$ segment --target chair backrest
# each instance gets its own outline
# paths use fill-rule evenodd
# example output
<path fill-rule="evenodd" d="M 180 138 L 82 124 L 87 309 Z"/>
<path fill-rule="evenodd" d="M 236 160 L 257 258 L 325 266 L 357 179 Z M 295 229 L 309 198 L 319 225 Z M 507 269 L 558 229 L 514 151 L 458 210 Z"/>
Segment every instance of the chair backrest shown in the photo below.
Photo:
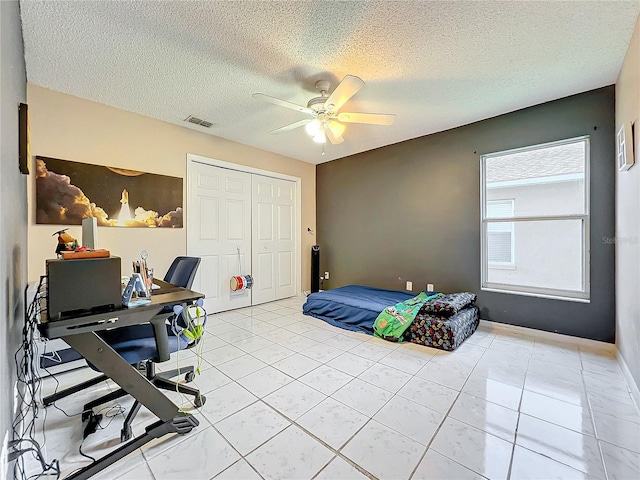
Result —
<path fill-rule="evenodd" d="M 201 259 L 197 257 L 180 256 L 175 258 L 163 280 L 174 285 L 185 288 L 190 289 L 193 283 Z"/>

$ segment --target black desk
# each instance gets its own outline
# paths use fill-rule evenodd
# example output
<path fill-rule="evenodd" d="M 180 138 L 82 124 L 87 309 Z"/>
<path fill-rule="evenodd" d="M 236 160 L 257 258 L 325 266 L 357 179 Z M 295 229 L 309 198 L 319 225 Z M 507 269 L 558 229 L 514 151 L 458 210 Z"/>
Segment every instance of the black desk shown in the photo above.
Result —
<path fill-rule="evenodd" d="M 165 321 L 171 312 L 163 311 L 164 307 L 180 304 L 190 304 L 205 295 L 154 279 L 154 283 L 160 286 L 160 290 L 153 290 L 150 304 L 129 308 L 124 308 L 98 313 L 91 313 L 50 321 L 42 313 L 39 328 L 42 335 L 50 339 L 61 338 L 85 358 L 158 417 L 158 421 L 147 427 L 144 434 L 131 440 L 124 445 L 69 476 L 65 479 L 87 479 L 153 439 L 171 433 L 186 434 L 199 424 L 194 416 L 180 412 L 179 408 L 133 367 L 119 355 L 95 332 L 112 328 L 151 322 L 158 341 L 160 361 L 170 360 L 167 341 L 161 341 L 162 335 L 166 339 Z"/>

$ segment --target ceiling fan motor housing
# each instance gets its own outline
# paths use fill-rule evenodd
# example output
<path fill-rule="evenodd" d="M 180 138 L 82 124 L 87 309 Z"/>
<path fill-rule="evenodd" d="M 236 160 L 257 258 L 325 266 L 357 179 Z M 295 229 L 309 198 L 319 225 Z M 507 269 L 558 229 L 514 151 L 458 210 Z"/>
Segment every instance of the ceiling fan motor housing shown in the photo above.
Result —
<path fill-rule="evenodd" d="M 326 80 L 318 80 L 315 85 L 316 89 L 321 92 L 321 96 L 313 98 L 307 103 L 307 108 L 311 108 L 313 110 L 318 113 L 322 113 L 326 112 L 325 103 L 328 97 L 327 93 L 330 87 L 330 82 Z"/>
<path fill-rule="evenodd" d="M 325 111 L 325 103 L 328 97 L 322 96 L 321 97 L 317 97 L 313 98 L 307 103 L 307 107 L 313 110 L 317 113 L 321 113 Z"/>

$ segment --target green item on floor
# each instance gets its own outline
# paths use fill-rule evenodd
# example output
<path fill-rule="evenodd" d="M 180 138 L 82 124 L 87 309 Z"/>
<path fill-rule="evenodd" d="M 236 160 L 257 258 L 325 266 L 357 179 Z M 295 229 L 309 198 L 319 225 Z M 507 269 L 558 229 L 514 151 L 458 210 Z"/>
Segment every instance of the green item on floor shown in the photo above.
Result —
<path fill-rule="evenodd" d="M 424 291 L 418 295 L 408 300 L 386 308 L 379 314 L 374 323 L 374 335 L 387 340 L 401 342 L 403 333 L 412 323 L 422 306 L 427 302 L 441 295 L 442 294 L 427 295 Z"/>

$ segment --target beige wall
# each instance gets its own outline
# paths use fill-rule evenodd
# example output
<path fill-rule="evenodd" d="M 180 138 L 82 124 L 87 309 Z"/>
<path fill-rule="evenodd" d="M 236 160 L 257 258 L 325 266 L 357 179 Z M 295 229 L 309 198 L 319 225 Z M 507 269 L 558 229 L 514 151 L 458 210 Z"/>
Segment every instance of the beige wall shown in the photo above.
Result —
<path fill-rule="evenodd" d="M 631 371 L 637 385 L 640 385 L 640 164 L 640 151 L 636 151 L 636 165 L 626 172 L 618 172 L 616 187 L 616 300 L 617 307 L 616 324 L 616 342 L 620 353 Z M 625 122 L 636 122 L 636 136 L 640 136 L 640 16 L 616 84 L 616 133 Z"/>
<path fill-rule="evenodd" d="M 31 131 L 31 155 L 43 156 L 182 177 L 186 177 L 186 154 L 190 153 L 289 175 L 301 178 L 302 214 L 301 232 L 302 246 L 302 289 L 309 289 L 310 277 L 310 249 L 316 238 L 307 232 L 308 226 L 315 231 L 316 216 L 315 183 L 315 165 L 293 159 L 108 106 L 29 84 L 27 93 Z M 157 229 L 98 227 L 99 247 L 106 248 L 123 259 L 123 269 L 145 249 L 149 252 L 148 264 L 156 269 L 156 274 L 163 275 L 174 257 L 186 253 L 186 229 Z M 56 239 L 50 235 L 59 228 L 54 225 L 35 225 L 34 176 L 33 172 L 29 178 L 28 194 L 29 202 L 29 281 L 35 280 L 44 273 L 46 258 L 54 258 Z M 76 238 L 81 239 L 81 227 L 72 227 L 69 232 Z M 186 200 L 186 181 L 183 192 Z"/>

